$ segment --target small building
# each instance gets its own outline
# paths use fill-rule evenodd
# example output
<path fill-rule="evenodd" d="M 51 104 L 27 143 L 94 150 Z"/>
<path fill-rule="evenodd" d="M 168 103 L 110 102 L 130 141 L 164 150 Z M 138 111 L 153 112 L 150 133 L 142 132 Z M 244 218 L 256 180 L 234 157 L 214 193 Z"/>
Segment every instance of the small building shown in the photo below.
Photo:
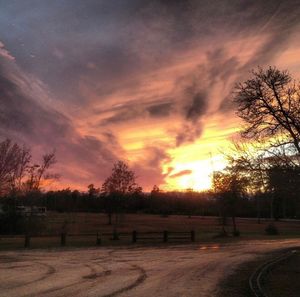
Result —
<path fill-rule="evenodd" d="M 42 217 L 47 215 L 47 211 L 46 207 L 34 206 L 16 206 L 16 212 L 22 216 L 26 217 L 33 216 L 37 216 Z"/>

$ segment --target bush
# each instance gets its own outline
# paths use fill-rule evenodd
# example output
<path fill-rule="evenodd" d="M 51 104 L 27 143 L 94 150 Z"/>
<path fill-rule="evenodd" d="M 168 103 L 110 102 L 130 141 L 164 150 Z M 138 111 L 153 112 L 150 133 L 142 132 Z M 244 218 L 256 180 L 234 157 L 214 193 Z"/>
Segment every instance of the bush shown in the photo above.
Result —
<path fill-rule="evenodd" d="M 238 230 L 234 230 L 232 233 L 233 236 L 238 237 L 240 236 L 240 231 Z"/>
<path fill-rule="evenodd" d="M 269 235 L 278 235 L 279 233 L 278 229 L 275 225 L 271 223 L 271 224 L 268 225 L 265 229 L 266 234 Z"/>
<path fill-rule="evenodd" d="M 25 228 L 24 227 L 24 219 L 15 211 L 14 207 L 7 207 L 4 212 L 4 213 L 0 215 L 0 234 L 10 234 L 8 235 L 15 234 L 20 234 L 24 233 Z"/>
<path fill-rule="evenodd" d="M 217 235 L 213 236 L 213 238 L 219 238 L 228 237 L 228 235 L 227 231 L 223 228 L 222 228 Z"/>

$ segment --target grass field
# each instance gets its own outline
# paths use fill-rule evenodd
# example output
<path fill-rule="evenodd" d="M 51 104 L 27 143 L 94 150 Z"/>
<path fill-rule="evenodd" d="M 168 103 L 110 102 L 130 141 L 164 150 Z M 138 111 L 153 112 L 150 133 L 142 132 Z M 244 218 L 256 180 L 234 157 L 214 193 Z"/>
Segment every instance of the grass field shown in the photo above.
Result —
<path fill-rule="evenodd" d="M 68 234 L 67 241 L 67 245 L 72 246 L 90 246 L 96 244 L 96 235 L 98 231 L 101 234 L 112 233 L 113 229 L 113 225 L 108 225 L 107 214 L 91 213 L 64 213 L 48 212 L 47 216 L 39 220 L 38 224 L 42 224 L 45 228 L 41 236 L 31 238 L 31 248 L 60 246 L 60 234 L 64 228 Z M 102 236 L 102 245 L 131 244 L 131 237 L 130 233 L 134 230 L 138 232 L 147 232 L 151 231 L 162 232 L 165 230 L 172 231 L 188 231 L 195 230 L 196 234 L 196 242 L 215 240 L 220 241 L 229 239 L 215 239 L 221 230 L 218 217 L 206 217 L 194 216 L 190 217 L 182 215 L 172 215 L 165 217 L 159 215 L 139 214 L 124 214 L 120 218 L 117 228 L 118 232 L 130 234 L 122 236 L 119 241 L 112 241 L 110 236 Z M 241 233 L 241 238 L 245 239 L 262 238 L 273 238 L 300 237 L 300 221 L 279 221 L 275 223 L 279 230 L 279 236 L 266 236 L 264 231 L 266 227 L 271 221 L 263 219 L 259 225 L 255 219 L 238 218 L 236 222 Z M 0 249 L 20 248 L 24 246 L 24 236 L 13 236 L 11 237 L 0 237 Z M 227 231 L 230 233 L 232 229 L 230 218 L 228 220 Z M 149 243 L 161 242 L 160 237 L 159 239 L 146 241 Z"/>

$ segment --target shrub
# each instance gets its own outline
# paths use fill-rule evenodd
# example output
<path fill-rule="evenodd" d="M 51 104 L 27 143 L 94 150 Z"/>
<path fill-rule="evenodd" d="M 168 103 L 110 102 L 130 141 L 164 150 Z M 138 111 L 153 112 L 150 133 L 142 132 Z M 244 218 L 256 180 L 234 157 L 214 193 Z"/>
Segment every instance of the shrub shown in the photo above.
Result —
<path fill-rule="evenodd" d="M 278 235 L 279 233 L 278 229 L 275 225 L 271 223 L 271 224 L 268 225 L 265 229 L 266 234 L 269 235 Z"/>
<path fill-rule="evenodd" d="M 24 222 L 24 218 L 22 217 L 18 214 L 17 213 L 13 207 L 6 208 L 4 213 L 0 215 L 0 234 L 20 234 L 24 233 L 25 229 Z"/>
<path fill-rule="evenodd" d="M 240 231 L 238 230 L 234 230 L 232 233 L 233 236 L 238 237 L 240 236 Z"/>
<path fill-rule="evenodd" d="M 228 235 L 227 231 L 223 228 L 219 231 L 220 232 L 213 237 L 214 238 L 221 238 L 229 236 Z"/>

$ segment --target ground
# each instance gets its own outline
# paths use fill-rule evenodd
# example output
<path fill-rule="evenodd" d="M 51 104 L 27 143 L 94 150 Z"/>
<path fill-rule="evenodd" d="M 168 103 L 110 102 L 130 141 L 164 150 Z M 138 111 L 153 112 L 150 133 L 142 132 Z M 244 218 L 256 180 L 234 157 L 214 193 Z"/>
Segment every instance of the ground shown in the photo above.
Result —
<path fill-rule="evenodd" d="M 300 255 L 299 251 L 296 253 L 286 261 L 283 262 L 275 266 L 273 270 L 269 274 L 266 280 L 266 285 L 267 291 L 270 296 L 278 297 L 282 296 L 295 297 L 299 296 L 300 288 Z"/>
<path fill-rule="evenodd" d="M 140 246 L 130 247 L 107 247 L 83 249 L 69 249 L 5 251 L 0 252 L 0 297 L 36 296 L 51 297 L 69 296 L 76 297 L 110 297 L 114 296 L 127 297 L 149 296 L 166 297 L 218 296 L 220 288 L 218 285 L 229 275 L 234 273 L 237 268 L 243 263 L 265 257 L 269 252 L 287 248 L 295 248 L 300 246 L 300 239 L 287 239 L 285 240 L 268 240 L 242 241 L 234 243 L 214 244 L 201 244 L 171 245 L 151 247 Z"/>
<path fill-rule="evenodd" d="M 115 242 L 111 241 L 111 235 L 103 235 L 103 233 L 111 233 L 114 227 L 107 224 L 107 215 L 100 213 L 65 213 L 49 212 L 45 218 L 41 218 L 33 225 L 38 228 L 28 231 L 34 235 L 37 230 L 43 235 L 48 235 L 43 237 L 33 237 L 31 240 L 31 248 L 38 248 L 57 247 L 60 243 L 60 234 L 63 228 L 68 232 L 67 243 L 68 246 L 91 246 L 95 245 L 97 231 L 102 235 L 102 244 L 107 246 L 111 245 L 130 244 L 132 240 L 131 233 L 134 230 L 141 232 L 153 231 L 162 233 L 163 230 L 176 231 L 187 231 L 196 230 L 196 242 L 210 241 L 218 235 L 221 229 L 218 217 L 210 217 L 179 215 L 173 215 L 167 216 L 144 214 L 122 214 L 117 227 L 118 232 L 128 232 L 129 236 L 120 236 L 121 241 Z M 241 233 L 241 239 L 265 239 L 271 237 L 265 235 L 265 227 L 270 224 L 270 220 L 262 220 L 259 225 L 256 219 L 237 218 L 237 226 Z M 300 237 L 300 220 L 288 220 L 275 222 L 280 234 L 275 238 Z M 0 250 L 23 248 L 24 244 L 24 236 L 8 237 L 0 236 Z M 229 218 L 226 228 L 229 234 L 232 232 L 231 220 Z M 46 237 L 51 234 L 56 236 L 50 237 Z M 73 234 L 77 236 L 69 236 Z M 149 241 L 150 244 L 154 243 Z"/>

